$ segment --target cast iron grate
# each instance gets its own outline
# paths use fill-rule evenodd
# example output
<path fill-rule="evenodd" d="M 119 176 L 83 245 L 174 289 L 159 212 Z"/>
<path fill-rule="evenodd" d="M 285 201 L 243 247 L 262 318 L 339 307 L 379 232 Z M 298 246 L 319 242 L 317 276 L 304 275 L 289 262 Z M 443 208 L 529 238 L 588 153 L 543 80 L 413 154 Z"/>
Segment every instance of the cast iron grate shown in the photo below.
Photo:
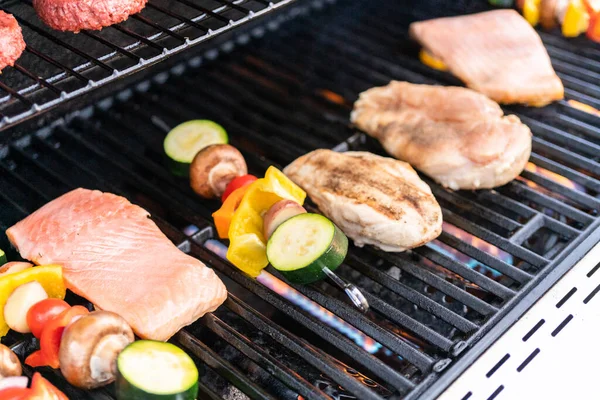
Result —
<path fill-rule="evenodd" d="M 78 34 L 58 32 L 44 25 L 37 16 L 30 0 L 23 1 L 5 0 L 0 2 L 0 10 L 13 14 L 17 18 L 27 44 L 26 50 L 14 66 L 5 68 L 0 77 L 0 130 L 47 110 L 67 100 L 145 68 L 166 58 L 290 3 L 295 0 L 151 0 L 142 12 L 132 16 L 125 22 L 97 31 L 83 31 Z"/>
<path fill-rule="evenodd" d="M 439 239 L 410 253 L 388 254 L 368 248 L 353 248 L 339 273 L 363 289 L 372 308 L 365 316 L 353 308 L 336 288 L 326 283 L 291 287 L 277 279 L 276 271 L 260 282 L 248 279 L 219 256 L 222 249 L 213 239 L 211 215 L 219 203 L 199 200 L 191 191 L 186 180 L 173 177 L 165 167 L 161 143 L 168 128 L 191 118 L 210 118 L 224 125 L 233 144 L 245 154 L 251 172 L 260 176 L 269 165 L 284 166 L 298 156 L 319 147 L 381 151 L 379 146 L 349 125 L 348 117 L 352 103 L 362 90 L 396 79 L 424 82 L 455 83 L 451 76 L 430 70 L 417 62 L 417 48 L 406 38 L 406 26 L 411 20 L 484 8 L 484 2 L 448 3 L 422 2 L 409 13 L 408 2 L 344 0 L 317 15 L 292 21 L 275 33 L 197 68 L 177 69 L 165 80 L 164 74 L 90 108 L 68 121 L 27 136 L 0 149 L 0 228 L 4 230 L 46 202 L 77 186 L 120 193 L 149 210 L 162 230 L 185 251 L 213 267 L 227 284 L 231 296 L 222 308 L 180 332 L 173 340 L 195 356 L 201 371 L 201 398 L 236 398 L 242 393 L 252 398 L 301 398 L 376 399 L 398 396 L 414 399 L 433 383 L 447 364 L 480 338 L 598 224 L 597 174 L 600 168 L 594 148 L 600 135 L 597 118 L 561 102 L 545 109 L 511 108 L 530 125 L 535 135 L 532 163 L 519 179 L 494 191 L 449 192 L 428 181 L 444 210 L 444 231 Z M 575 63 L 600 67 L 600 53 L 583 41 L 574 53 L 567 49 L 573 44 L 549 34 L 542 34 L 551 54 L 569 52 L 572 56 L 556 69 L 565 76 L 568 98 L 583 101 L 598 88 L 591 78 L 579 75 Z M 73 398 L 111 398 L 111 387 L 88 394 L 67 386 L 58 373 L 45 372 Z M 569 85 L 573 78 L 586 81 L 585 90 Z M 31 350 L 30 340 L 19 345 L 21 356 Z M 2 236 L 0 249 L 9 246 Z M 23 338 L 9 337 L 9 344 Z"/>

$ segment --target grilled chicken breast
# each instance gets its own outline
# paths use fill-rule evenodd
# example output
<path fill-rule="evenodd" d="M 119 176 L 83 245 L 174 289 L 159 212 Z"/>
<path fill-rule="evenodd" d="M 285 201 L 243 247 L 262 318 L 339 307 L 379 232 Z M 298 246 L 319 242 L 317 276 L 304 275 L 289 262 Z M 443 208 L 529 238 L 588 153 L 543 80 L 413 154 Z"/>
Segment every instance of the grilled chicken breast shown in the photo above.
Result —
<path fill-rule="evenodd" d="M 542 106 L 564 97 L 564 89 L 561 81 L 554 71 L 546 50 L 539 36 L 526 20 L 514 10 L 496 10 L 472 15 L 435 19 L 411 24 L 410 33 L 427 51 L 446 65 L 448 69 L 469 87 L 482 93 L 500 103 L 521 103 L 534 106 Z"/>
<path fill-rule="evenodd" d="M 65 284 L 73 292 L 88 299 L 100 309 L 115 312 L 127 321 L 139 337 L 163 341 L 167 340 L 181 328 L 192 323 L 206 313 L 213 311 L 226 300 L 227 293 L 226 288 L 217 275 L 200 261 L 183 253 L 163 234 L 149 216 L 147 211 L 116 195 L 83 189 L 76 189 L 52 201 L 7 230 L 7 236 L 23 257 L 37 264 L 62 264 Z"/>
<path fill-rule="evenodd" d="M 492 188 L 506 184 L 520 174 L 529 159 L 532 141 L 531 131 L 514 115 L 504 116 L 499 105 L 481 94 L 465 88 L 422 85 L 394 81 L 384 87 L 372 88 L 360 94 L 359 100 L 354 104 L 351 120 L 361 129 L 380 141 L 384 148 L 395 157 L 409 163 L 444 186 L 454 190 Z"/>
<path fill-rule="evenodd" d="M 365 152 L 353 152 L 339 153 L 328 150 L 320 149 L 302 156 L 285 168 L 284 173 L 297 184 L 303 188 L 323 213 L 331 219 L 358 246 L 370 244 L 386 251 L 399 252 L 422 245 L 434 239 L 441 233 L 442 221 L 441 210 L 428 185 L 420 179 L 411 166 L 403 162 Z"/>

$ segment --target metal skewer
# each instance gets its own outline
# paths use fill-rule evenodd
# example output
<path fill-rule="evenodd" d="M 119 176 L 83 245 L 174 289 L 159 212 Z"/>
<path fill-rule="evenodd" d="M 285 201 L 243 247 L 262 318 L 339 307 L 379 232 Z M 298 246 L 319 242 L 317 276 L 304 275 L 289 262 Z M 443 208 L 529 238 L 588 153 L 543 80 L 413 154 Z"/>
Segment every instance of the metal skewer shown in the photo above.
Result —
<path fill-rule="evenodd" d="M 347 282 L 332 271 L 329 268 L 325 267 L 322 270 L 337 286 L 344 290 L 347 295 L 358 309 L 364 313 L 368 311 L 369 307 L 368 302 L 365 297 L 359 289 L 353 284 Z"/>

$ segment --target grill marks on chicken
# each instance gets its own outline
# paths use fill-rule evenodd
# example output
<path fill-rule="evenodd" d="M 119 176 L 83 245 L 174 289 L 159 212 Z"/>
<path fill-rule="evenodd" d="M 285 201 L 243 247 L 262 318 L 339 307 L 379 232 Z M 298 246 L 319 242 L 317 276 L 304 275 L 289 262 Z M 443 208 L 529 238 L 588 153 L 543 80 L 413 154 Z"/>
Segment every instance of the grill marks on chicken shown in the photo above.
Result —
<path fill-rule="evenodd" d="M 549 57 L 539 36 L 526 20 L 513 10 L 496 10 L 472 15 L 442 18 L 413 23 L 410 27 L 410 33 L 426 50 L 445 64 L 451 72 L 464 82 L 467 86 L 484 94 L 500 103 L 521 103 L 534 106 L 542 106 L 564 97 L 564 89 L 561 81 L 554 71 Z"/>
<path fill-rule="evenodd" d="M 414 170 L 407 163 L 365 152 L 353 152 L 339 153 L 328 150 L 320 149 L 302 156 L 285 168 L 284 173 L 307 192 L 323 213 L 335 223 L 359 246 L 371 244 L 386 251 L 402 251 L 419 246 L 437 237 L 441 231 L 442 217 L 441 210 L 428 185 L 420 179 Z"/>
<path fill-rule="evenodd" d="M 360 94 L 359 100 L 355 103 L 351 118 L 352 122 L 371 136 L 379 140 L 388 153 L 414 166 L 444 186 L 454 190 L 492 188 L 508 183 L 522 172 L 529 158 L 531 150 L 531 131 L 514 115 L 504 116 L 498 104 L 480 94 L 466 88 L 422 85 L 393 81 L 387 86 L 370 89 Z"/>

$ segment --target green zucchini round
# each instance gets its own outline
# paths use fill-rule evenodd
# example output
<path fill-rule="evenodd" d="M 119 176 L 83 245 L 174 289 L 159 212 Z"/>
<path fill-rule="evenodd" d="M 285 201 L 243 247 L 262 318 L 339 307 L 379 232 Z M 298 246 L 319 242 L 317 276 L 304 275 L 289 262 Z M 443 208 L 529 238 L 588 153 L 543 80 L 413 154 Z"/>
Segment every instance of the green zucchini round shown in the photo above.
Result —
<path fill-rule="evenodd" d="M 323 269 L 327 268 L 332 271 L 338 268 L 345 258 L 348 248 L 348 240 L 344 233 L 331 221 L 322 215 L 310 213 L 305 213 L 293 217 L 282 223 L 272 234 L 267 245 L 267 257 L 272 266 L 276 269 L 291 283 L 306 284 L 324 279 L 326 275 Z"/>
<path fill-rule="evenodd" d="M 199 151 L 210 145 L 217 144 L 228 144 L 228 136 L 226 131 L 221 125 L 209 120 L 192 120 L 183 123 L 177 126 L 170 131 L 165 138 L 163 144 L 164 150 L 168 158 L 169 167 L 172 173 L 179 176 L 185 176 L 189 175 L 189 167 L 195 156 Z"/>
<path fill-rule="evenodd" d="M 117 362 L 116 395 L 118 400 L 196 400 L 198 393 L 198 370 L 189 355 L 175 345 L 169 343 L 146 340 L 138 340 L 129 345 L 118 355 Z"/>

